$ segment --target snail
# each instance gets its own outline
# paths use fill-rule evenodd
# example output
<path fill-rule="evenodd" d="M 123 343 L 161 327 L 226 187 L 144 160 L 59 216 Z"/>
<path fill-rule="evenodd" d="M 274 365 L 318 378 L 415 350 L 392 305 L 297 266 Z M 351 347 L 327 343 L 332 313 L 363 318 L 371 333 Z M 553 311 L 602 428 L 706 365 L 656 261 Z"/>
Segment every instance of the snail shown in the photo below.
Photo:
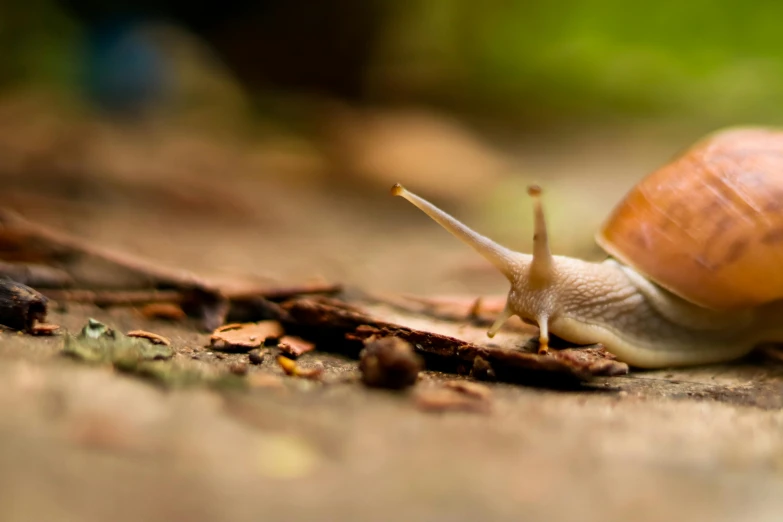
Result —
<path fill-rule="evenodd" d="M 491 339 L 512 315 L 539 327 L 539 353 L 547 353 L 550 333 L 575 345 L 601 344 L 619 359 L 639 369 L 724 363 L 745 356 L 761 343 L 783 343 L 783 131 L 761 128 L 730 128 L 710 134 L 643 179 L 617 204 L 595 236 L 598 244 L 608 255 L 603 261 L 593 262 L 551 254 L 539 186 L 527 187 L 533 202 L 534 230 L 532 254 L 517 253 L 481 235 L 437 207 L 397 184 L 391 194 L 403 197 L 492 263 L 511 283 L 505 307 L 486 333 Z"/>

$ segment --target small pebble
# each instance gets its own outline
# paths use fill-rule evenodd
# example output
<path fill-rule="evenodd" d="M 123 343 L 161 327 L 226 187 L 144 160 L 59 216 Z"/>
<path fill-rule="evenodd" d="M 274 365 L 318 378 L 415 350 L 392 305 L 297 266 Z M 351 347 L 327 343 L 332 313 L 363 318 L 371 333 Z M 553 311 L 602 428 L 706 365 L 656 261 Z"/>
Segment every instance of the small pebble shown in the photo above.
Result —
<path fill-rule="evenodd" d="M 419 373 L 424 367 L 422 358 L 416 354 L 410 343 L 397 337 L 385 337 L 380 339 L 370 339 L 365 343 L 365 347 L 360 354 L 359 368 L 362 373 L 362 381 L 366 386 L 393 389 L 403 389 L 411 386 L 416 383 Z"/>
<path fill-rule="evenodd" d="M 265 358 L 267 351 L 265 350 L 254 349 L 249 352 L 248 357 L 250 363 L 256 365 L 262 364 Z"/>

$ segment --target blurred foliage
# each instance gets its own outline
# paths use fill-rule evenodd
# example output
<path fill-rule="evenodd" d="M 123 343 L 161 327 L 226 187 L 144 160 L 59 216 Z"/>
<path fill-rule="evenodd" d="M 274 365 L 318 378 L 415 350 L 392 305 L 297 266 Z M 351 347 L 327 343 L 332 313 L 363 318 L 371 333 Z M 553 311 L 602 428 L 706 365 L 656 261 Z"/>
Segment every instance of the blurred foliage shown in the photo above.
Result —
<path fill-rule="evenodd" d="M 78 24 L 55 6 L 48 0 L 5 0 L 0 3 L 0 71 L 0 85 L 43 84 L 66 90 L 72 85 L 77 69 L 74 52 L 81 33 Z"/>
<path fill-rule="evenodd" d="M 391 3 L 381 30 L 382 37 L 371 68 L 367 72 L 369 98 L 384 101 L 427 101 L 512 119 L 534 120 L 547 117 L 592 118 L 617 115 L 696 118 L 717 123 L 752 120 L 769 123 L 783 120 L 783 57 L 783 45 L 778 26 L 783 16 L 783 3 L 770 0 L 743 3 L 736 0 L 665 0 L 636 4 L 613 0 L 565 0 L 555 3 L 538 0 L 426 0 L 399 0 Z M 67 87 L 80 67 L 72 51 L 79 45 L 83 28 L 50 0 L 10 0 L 0 3 L 0 83 L 38 82 Z M 335 10 L 345 5 L 334 1 Z"/>
<path fill-rule="evenodd" d="M 408 1 L 400 8 L 385 55 L 399 88 L 426 92 L 434 99 L 447 98 L 456 103 L 483 107 L 496 112 L 534 115 L 540 111 L 592 117 L 604 113 L 669 114 L 717 119 L 752 118 L 782 120 L 783 112 L 775 109 L 783 102 L 783 46 L 778 25 L 783 16 L 783 3 L 770 0 L 743 2 L 737 0 L 697 1 L 662 0 L 632 5 L 621 0 L 564 0 L 555 3 L 542 0 L 490 0 L 482 3 L 465 0 L 431 0 L 427 2 Z"/>

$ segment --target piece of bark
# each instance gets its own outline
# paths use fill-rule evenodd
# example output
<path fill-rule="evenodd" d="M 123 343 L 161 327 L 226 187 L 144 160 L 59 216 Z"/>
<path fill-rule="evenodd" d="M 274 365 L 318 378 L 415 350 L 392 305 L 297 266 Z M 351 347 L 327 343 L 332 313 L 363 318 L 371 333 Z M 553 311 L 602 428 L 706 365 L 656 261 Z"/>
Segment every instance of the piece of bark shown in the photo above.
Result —
<path fill-rule="evenodd" d="M 244 281 L 229 283 L 204 278 L 186 270 L 166 267 L 157 261 L 110 249 L 59 230 L 30 221 L 14 212 L 0 208 L 0 263 L 39 265 L 51 271 L 48 282 L 43 278 L 38 278 L 36 288 L 55 301 L 88 302 L 101 306 L 140 305 L 152 303 L 171 303 L 179 305 L 186 314 L 199 320 L 202 329 L 210 331 L 225 323 L 228 317 L 246 322 L 268 319 L 284 319 L 283 312 L 273 301 L 286 299 L 298 295 L 332 295 L 342 290 L 340 285 L 318 282 L 295 285 L 261 285 Z M 69 279 L 69 290 L 63 290 L 66 275 Z"/>
<path fill-rule="evenodd" d="M 276 321 L 262 321 L 257 323 L 238 323 L 225 325 L 215 330 L 210 338 L 210 347 L 215 350 L 237 352 L 247 352 L 253 349 L 262 346 L 269 339 L 278 340 L 283 336 L 284 332 L 282 326 Z"/>
<path fill-rule="evenodd" d="M 315 335 L 342 332 L 348 340 L 361 341 L 370 338 L 397 336 L 413 345 L 417 352 L 452 362 L 457 366 L 466 366 L 468 371 L 477 356 L 486 361 L 498 379 L 532 381 L 533 375 L 565 378 L 586 381 L 597 375 L 616 375 L 628 373 L 628 365 L 617 361 L 600 346 L 574 348 L 569 351 L 554 349 L 542 356 L 535 352 L 535 328 L 527 334 L 500 332 L 491 341 L 487 339 L 485 330 L 469 324 L 461 324 L 397 312 L 388 308 L 366 305 L 361 307 L 331 298 L 297 298 L 284 303 L 283 307 L 300 327 L 310 328 Z"/>
<path fill-rule="evenodd" d="M 315 349 L 315 344 L 312 343 L 298 337 L 292 336 L 284 336 L 279 339 L 277 346 L 280 351 L 293 358 L 297 358 L 304 354 L 309 352 Z"/>
<path fill-rule="evenodd" d="M 68 272 L 79 288 L 99 288 L 108 285 L 125 289 L 167 286 L 182 289 L 200 289 L 208 291 L 218 291 L 210 283 L 185 270 L 164 267 L 159 263 L 126 253 L 102 247 L 59 230 L 30 221 L 17 214 L 6 209 L 0 209 L 0 258 L 9 261 L 48 264 L 55 264 Z M 107 271 L 112 273 L 110 278 L 104 278 Z"/>
<path fill-rule="evenodd" d="M 165 267 L 157 262 L 99 246 L 56 229 L 32 222 L 11 211 L 0 209 L 0 258 L 6 261 L 44 264 L 56 266 L 66 271 L 73 280 L 73 285 L 77 288 L 89 290 L 177 290 L 181 292 L 183 308 L 187 313 L 200 319 L 205 329 L 211 329 L 223 323 L 228 310 L 228 301 L 214 284 L 185 270 Z"/>
<path fill-rule="evenodd" d="M 16 330 L 31 332 L 37 322 L 43 322 L 47 316 L 48 299 L 31 287 L 3 277 L 0 281 L 0 325 Z"/>

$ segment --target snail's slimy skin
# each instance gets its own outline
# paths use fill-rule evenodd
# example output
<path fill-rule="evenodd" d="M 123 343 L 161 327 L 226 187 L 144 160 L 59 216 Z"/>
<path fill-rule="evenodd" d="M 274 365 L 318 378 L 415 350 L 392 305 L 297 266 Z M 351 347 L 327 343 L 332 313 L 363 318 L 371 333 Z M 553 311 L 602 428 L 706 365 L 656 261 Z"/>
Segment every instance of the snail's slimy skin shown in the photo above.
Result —
<path fill-rule="evenodd" d="M 541 352 L 546 352 L 550 333 L 576 344 L 601 343 L 621 360 L 635 367 L 650 368 L 696 365 L 729 361 L 745 355 L 762 341 L 783 341 L 783 320 L 776 320 L 783 306 L 779 303 L 740 312 L 713 311 L 693 304 L 650 282 L 632 269 L 611 259 L 598 263 L 550 254 L 545 220 L 540 201 L 540 189 L 532 187 L 529 193 L 534 197 L 535 227 L 533 255 L 514 252 L 477 233 L 427 201 L 396 184 L 391 193 L 405 198 L 458 238 L 476 250 L 505 275 L 511 285 L 505 309 L 487 333 L 492 337 L 507 319 L 514 315 L 539 325 Z"/>

